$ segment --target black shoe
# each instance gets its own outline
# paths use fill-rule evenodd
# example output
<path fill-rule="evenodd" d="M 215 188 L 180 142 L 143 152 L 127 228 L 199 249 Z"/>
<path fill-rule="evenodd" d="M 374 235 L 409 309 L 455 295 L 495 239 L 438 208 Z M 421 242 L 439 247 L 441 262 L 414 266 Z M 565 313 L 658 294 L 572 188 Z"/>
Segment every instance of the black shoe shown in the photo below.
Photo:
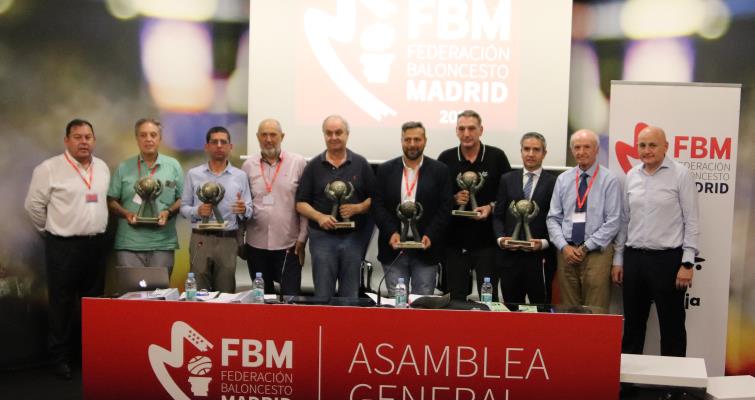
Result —
<path fill-rule="evenodd" d="M 53 365 L 53 370 L 54 374 L 60 378 L 66 380 L 72 380 L 72 370 L 70 365 L 66 362 L 59 362 Z"/>

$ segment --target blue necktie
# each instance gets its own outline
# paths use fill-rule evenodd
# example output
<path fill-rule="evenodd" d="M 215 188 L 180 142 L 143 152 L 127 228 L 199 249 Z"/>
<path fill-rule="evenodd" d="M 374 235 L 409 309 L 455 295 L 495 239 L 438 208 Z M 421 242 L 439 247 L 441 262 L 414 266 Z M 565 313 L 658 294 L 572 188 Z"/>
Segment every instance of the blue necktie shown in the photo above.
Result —
<path fill-rule="evenodd" d="M 529 200 L 531 196 L 531 192 L 532 190 L 534 173 L 530 172 L 527 172 L 526 175 L 528 176 L 528 180 L 525 184 L 523 192 L 524 192 L 524 199 Z"/>
<path fill-rule="evenodd" d="M 577 245 L 583 244 L 585 236 L 585 225 L 584 221 L 579 223 L 573 223 L 572 228 L 572 242 Z M 588 174 L 583 172 L 581 175 L 580 183 L 578 189 L 578 199 L 583 199 L 587 190 L 588 183 L 587 182 Z M 587 198 L 580 209 L 579 204 L 575 204 L 575 212 L 585 212 L 587 205 Z"/>

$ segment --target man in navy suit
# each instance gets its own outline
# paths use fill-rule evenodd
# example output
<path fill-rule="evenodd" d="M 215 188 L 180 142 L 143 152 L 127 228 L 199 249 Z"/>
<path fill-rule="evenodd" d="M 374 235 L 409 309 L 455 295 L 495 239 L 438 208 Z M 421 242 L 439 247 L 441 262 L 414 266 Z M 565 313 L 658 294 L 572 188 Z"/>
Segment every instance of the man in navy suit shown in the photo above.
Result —
<path fill-rule="evenodd" d="M 379 248 L 378 259 L 382 263 L 389 292 L 391 296 L 398 280 L 402 276 L 409 285 L 413 294 L 432 294 L 436 285 L 437 266 L 441 259 L 443 247 L 441 243 L 445 229 L 449 221 L 453 202 L 450 175 L 447 168 L 444 164 L 423 155 L 426 142 L 425 129 L 421 122 L 408 122 L 402 125 L 401 139 L 403 156 L 392 159 L 380 165 L 377 171 L 377 184 L 373 199 L 373 213 L 379 229 Z M 412 239 L 423 244 L 425 249 L 411 249 L 401 250 L 397 248 L 400 238 L 401 222 L 397 214 L 397 207 L 406 200 L 421 204 L 423 211 L 417 223 L 417 229 L 420 237 Z"/>
<path fill-rule="evenodd" d="M 553 246 L 549 245 L 546 218 L 548 214 L 556 177 L 543 170 L 542 163 L 547 152 L 545 138 L 537 132 L 525 133 L 520 142 L 522 159 L 524 168 L 506 173 L 501 177 L 494 215 L 493 224 L 499 247 L 503 250 L 499 257 L 501 269 L 501 287 L 504 301 L 511 303 L 524 303 L 526 295 L 530 303 L 550 303 L 552 278 L 555 270 L 555 256 Z M 529 222 L 532 238 L 532 248 L 518 245 L 505 244 L 505 239 L 510 239 L 519 220 L 509 210 L 510 204 L 523 199 L 530 200 L 537 204 L 538 214 Z M 524 240 L 522 236 L 513 239 Z"/>

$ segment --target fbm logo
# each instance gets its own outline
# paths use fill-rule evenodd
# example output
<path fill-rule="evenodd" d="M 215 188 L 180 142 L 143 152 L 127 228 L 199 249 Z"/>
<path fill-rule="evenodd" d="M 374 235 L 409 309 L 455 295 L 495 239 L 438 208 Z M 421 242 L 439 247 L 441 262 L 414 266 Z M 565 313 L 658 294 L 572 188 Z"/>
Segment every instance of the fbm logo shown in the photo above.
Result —
<path fill-rule="evenodd" d="M 731 138 L 720 139 L 716 137 L 677 135 L 673 137 L 673 157 L 678 158 L 682 155 L 688 155 L 690 159 L 698 160 L 707 159 L 730 160 L 731 156 Z M 635 125 L 633 143 L 632 145 L 619 141 L 615 144 L 615 151 L 618 162 L 625 174 L 633 167 L 631 159 L 638 160 L 640 157 L 638 147 L 638 137 L 641 131 L 649 125 L 643 122 L 640 122 Z"/>
<path fill-rule="evenodd" d="M 171 330 L 171 349 L 167 350 L 155 344 L 149 345 L 148 356 L 152 369 L 162 386 L 174 400 L 187 400 L 191 399 L 179 388 L 165 366 L 168 365 L 174 368 L 179 368 L 183 366 L 184 362 L 183 343 L 184 339 L 193 345 L 201 352 L 206 352 L 213 348 L 212 344 L 188 324 L 182 321 L 175 321 Z M 192 393 L 196 396 L 204 397 L 208 395 L 209 385 L 212 378 L 207 376 L 213 366 L 209 356 L 196 356 L 191 359 L 188 365 L 189 371 L 192 375 L 189 379 L 191 386 Z"/>

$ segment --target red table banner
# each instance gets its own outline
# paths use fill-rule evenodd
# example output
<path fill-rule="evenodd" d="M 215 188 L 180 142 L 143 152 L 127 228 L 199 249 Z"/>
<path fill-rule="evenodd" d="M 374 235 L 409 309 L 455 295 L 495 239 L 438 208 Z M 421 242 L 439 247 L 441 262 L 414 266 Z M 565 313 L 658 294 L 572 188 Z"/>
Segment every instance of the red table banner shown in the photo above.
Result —
<path fill-rule="evenodd" d="M 97 299 L 83 300 L 83 381 L 85 399 L 161 399 L 290 400 L 298 399 L 413 400 L 617 399 L 619 387 L 621 316 L 612 315 L 553 314 L 282 305 L 227 304 Z"/>

